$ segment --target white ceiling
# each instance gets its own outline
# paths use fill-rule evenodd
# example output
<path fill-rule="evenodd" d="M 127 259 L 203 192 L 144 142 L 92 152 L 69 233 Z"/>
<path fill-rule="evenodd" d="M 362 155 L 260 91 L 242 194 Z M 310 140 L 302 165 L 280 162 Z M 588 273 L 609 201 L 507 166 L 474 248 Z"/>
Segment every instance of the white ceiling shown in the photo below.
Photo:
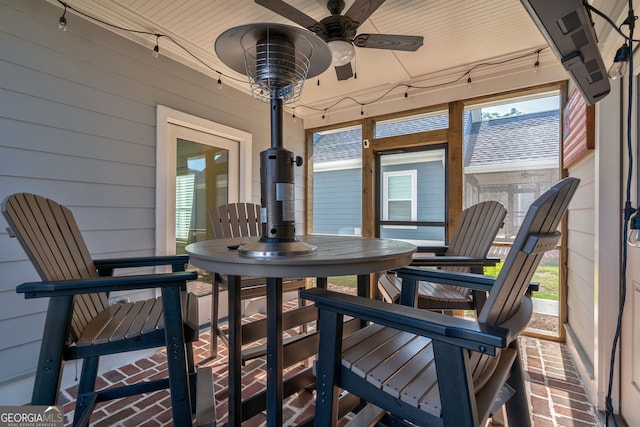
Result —
<path fill-rule="evenodd" d="M 388 0 L 359 27 L 358 33 L 375 33 L 419 35 L 424 37 L 424 45 L 416 52 L 399 52 L 374 49 L 356 48 L 356 66 L 357 78 L 338 82 L 332 66 L 317 78 L 307 82 L 298 105 L 306 105 L 321 110 L 348 95 L 364 100 L 373 99 L 398 84 L 426 86 L 436 83 L 449 82 L 464 75 L 471 68 L 485 62 L 497 62 L 529 54 L 526 58 L 501 66 L 533 68 L 536 50 L 546 46 L 545 41 L 518 0 Z M 246 77 L 230 70 L 216 57 L 213 47 L 218 35 L 232 26 L 257 22 L 271 22 L 296 25 L 250 0 L 75 0 L 69 5 L 90 15 L 120 26 L 169 35 L 212 68 L 222 73 L 222 81 L 248 93 Z M 205 67 L 167 39 L 160 38 L 160 53 L 180 61 L 217 79 L 218 74 Z M 323 0 L 284 0 L 317 21 L 329 15 Z M 155 37 L 109 29 L 152 49 L 156 42 Z M 622 2 L 595 0 L 594 5 L 608 14 L 616 12 Z M 558 62 L 549 48 L 540 54 L 540 62 L 543 67 L 558 67 Z M 482 79 L 483 74 L 500 72 L 500 65 L 488 67 L 477 67 L 471 74 L 473 80 Z M 612 32 L 601 19 L 594 19 L 598 36 L 601 40 Z M 402 97 L 406 89 L 397 87 L 390 96 Z M 234 82 L 225 76 L 231 76 L 244 82 Z M 346 0 L 346 11 L 354 0 Z M 297 114 L 305 116 L 302 106 Z M 466 84 L 466 75 L 460 82 Z M 48 0 L 58 5 L 58 0 Z"/>

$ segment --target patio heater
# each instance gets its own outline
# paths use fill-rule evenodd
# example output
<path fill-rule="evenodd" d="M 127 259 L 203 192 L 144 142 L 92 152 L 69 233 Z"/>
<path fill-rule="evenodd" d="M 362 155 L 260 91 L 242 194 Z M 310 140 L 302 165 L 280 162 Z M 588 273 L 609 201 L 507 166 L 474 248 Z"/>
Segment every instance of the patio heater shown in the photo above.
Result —
<path fill-rule="evenodd" d="M 305 79 L 316 76 L 327 69 L 331 61 L 331 54 L 325 42 L 314 34 L 304 29 L 285 25 L 269 23 L 255 23 L 235 27 L 223 32 L 215 42 L 215 51 L 221 61 L 236 72 L 245 73 L 248 77 L 252 96 L 262 101 L 271 103 L 271 148 L 261 152 L 260 159 L 261 194 L 261 236 L 257 241 L 241 245 L 238 249 L 240 256 L 271 257 L 304 255 L 316 253 L 315 247 L 297 239 L 295 233 L 294 167 L 302 165 L 302 158 L 284 148 L 283 137 L 283 104 L 299 100 Z"/>

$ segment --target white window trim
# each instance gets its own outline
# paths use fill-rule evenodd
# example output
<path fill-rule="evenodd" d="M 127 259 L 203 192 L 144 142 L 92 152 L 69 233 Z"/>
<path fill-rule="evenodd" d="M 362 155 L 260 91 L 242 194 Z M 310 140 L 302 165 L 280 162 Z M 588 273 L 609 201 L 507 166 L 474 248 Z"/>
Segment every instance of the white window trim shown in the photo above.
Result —
<path fill-rule="evenodd" d="M 157 105 L 156 124 L 156 204 L 155 229 L 156 243 L 155 251 L 156 255 L 171 255 L 175 253 L 175 236 L 166 230 L 175 230 L 175 177 L 176 147 L 174 141 L 170 141 L 169 130 L 169 125 L 173 124 L 239 142 L 239 200 L 231 200 L 229 201 L 248 202 L 252 200 L 251 186 L 252 170 L 251 164 L 252 148 L 252 134 L 228 126 L 195 116 L 161 105 Z"/>
<path fill-rule="evenodd" d="M 411 221 L 417 221 L 417 169 L 410 170 L 394 171 L 383 172 L 383 220 L 388 220 L 388 204 L 389 200 L 388 193 L 388 182 L 390 177 L 407 176 L 411 177 Z M 417 226 L 384 225 L 383 228 L 394 229 L 417 229 Z"/>

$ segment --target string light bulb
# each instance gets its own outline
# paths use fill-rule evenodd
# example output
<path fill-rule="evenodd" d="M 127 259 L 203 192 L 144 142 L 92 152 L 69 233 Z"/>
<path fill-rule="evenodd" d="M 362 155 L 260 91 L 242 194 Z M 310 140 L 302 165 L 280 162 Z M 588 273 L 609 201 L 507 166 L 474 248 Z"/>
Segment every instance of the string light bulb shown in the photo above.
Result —
<path fill-rule="evenodd" d="M 364 114 L 364 104 L 361 104 L 361 109 L 360 113 L 362 117 Z"/>
<path fill-rule="evenodd" d="M 159 54 L 159 39 L 160 35 L 158 34 L 156 34 L 156 43 L 153 49 L 153 51 L 152 53 L 154 58 L 158 58 Z"/>
<path fill-rule="evenodd" d="M 404 98 L 408 98 L 409 94 L 408 95 L 409 90 L 411 87 L 411 85 L 408 85 L 406 88 L 404 95 Z"/>
<path fill-rule="evenodd" d="M 615 55 L 613 64 L 611 66 L 608 71 L 609 79 L 615 80 L 623 77 L 626 72 L 627 66 L 629 60 L 630 54 L 630 50 L 628 44 L 625 43 L 617 50 Z"/>
<path fill-rule="evenodd" d="M 294 122 L 296 121 L 295 108 L 296 107 L 293 107 L 292 116 Z"/>
<path fill-rule="evenodd" d="M 323 110 L 322 118 L 324 121 L 326 114 L 326 109 Z"/>
<path fill-rule="evenodd" d="M 534 69 L 534 73 L 538 73 L 537 72 L 540 66 L 539 58 L 540 54 L 540 50 L 536 51 L 536 60 L 533 67 Z"/>
<path fill-rule="evenodd" d="M 629 223 L 629 232 L 627 242 L 630 246 L 636 247 L 640 247 L 640 214 L 636 211 L 634 215 L 630 218 Z"/>
<path fill-rule="evenodd" d="M 67 20 L 65 16 L 66 14 L 67 9 L 67 5 L 64 3 L 63 2 L 64 9 L 63 13 L 59 19 L 58 24 L 58 28 L 62 30 L 62 31 L 66 31 L 67 29 Z"/>
<path fill-rule="evenodd" d="M 468 74 L 467 83 L 468 87 L 471 88 L 472 84 L 472 80 L 470 74 Z"/>
<path fill-rule="evenodd" d="M 222 86 L 221 74 L 219 74 L 219 76 L 217 80 L 217 87 L 218 89 L 222 89 L 223 84 Z"/>

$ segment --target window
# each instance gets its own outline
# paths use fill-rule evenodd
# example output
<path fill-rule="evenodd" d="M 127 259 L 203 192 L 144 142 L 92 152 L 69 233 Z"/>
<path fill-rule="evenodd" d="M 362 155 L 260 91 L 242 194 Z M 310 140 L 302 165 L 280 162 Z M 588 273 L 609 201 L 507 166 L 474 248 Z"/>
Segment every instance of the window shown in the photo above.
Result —
<path fill-rule="evenodd" d="M 361 195 L 362 191 L 362 129 L 358 126 L 313 133 L 313 211 L 312 232 L 318 234 L 361 235 L 362 213 Z"/>
<path fill-rule="evenodd" d="M 558 91 L 515 98 L 468 107 L 464 114 L 464 203 L 466 207 L 481 201 L 498 199 L 507 209 L 508 213 L 503 227 L 498 234 L 490 255 L 504 259 L 532 202 L 560 178 L 560 97 Z M 558 320 L 563 302 L 561 298 L 561 271 L 560 266 L 561 248 L 545 254 L 533 278 L 540 286 L 539 292 L 533 292 L 534 314 L 528 328 L 544 335 L 557 335 L 562 332 Z M 496 275 L 499 268 L 487 268 L 485 274 Z"/>
<path fill-rule="evenodd" d="M 416 221 L 417 217 L 417 170 L 413 170 L 386 172 L 383 173 L 383 221 Z M 402 227 L 406 228 L 406 226 L 398 226 L 388 225 L 384 227 Z"/>
<path fill-rule="evenodd" d="M 448 128 L 448 111 L 435 112 L 387 120 L 376 122 L 375 129 L 375 137 L 378 138 L 410 134 L 440 129 L 444 129 Z"/>

